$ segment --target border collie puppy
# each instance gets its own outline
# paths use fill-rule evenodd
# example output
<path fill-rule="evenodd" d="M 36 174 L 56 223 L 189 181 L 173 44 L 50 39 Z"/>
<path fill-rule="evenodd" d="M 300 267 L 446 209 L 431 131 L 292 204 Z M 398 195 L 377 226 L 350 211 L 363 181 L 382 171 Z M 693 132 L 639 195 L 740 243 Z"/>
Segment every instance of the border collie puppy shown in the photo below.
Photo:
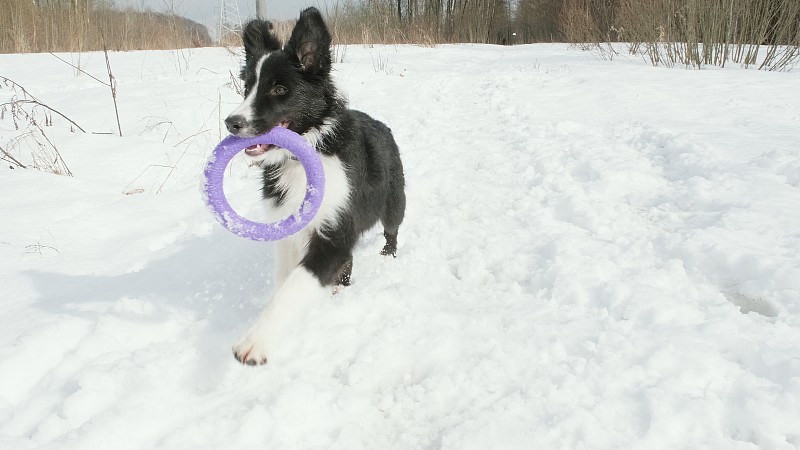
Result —
<path fill-rule="evenodd" d="M 318 152 L 322 160 L 326 179 L 326 187 L 322 204 L 313 221 L 298 233 L 277 243 L 276 291 L 266 308 L 245 336 L 233 349 L 235 357 L 244 364 L 253 365 L 265 363 L 282 333 L 313 299 L 322 296 L 335 285 L 349 285 L 353 250 L 361 234 L 380 221 L 383 226 L 386 243 L 380 254 L 396 256 L 398 230 L 405 213 L 404 173 L 398 149 L 389 127 L 361 112 L 348 109 L 345 100 L 339 96 L 331 78 L 331 37 L 318 9 L 308 8 L 302 12 L 289 40 L 282 49 L 268 22 L 255 19 L 246 25 L 243 35 L 245 62 L 241 74 L 245 87 L 245 100 L 224 120 L 229 132 L 238 136 L 250 137 L 264 133 L 277 126 L 284 127 L 304 136 Z M 286 217 L 298 209 L 305 192 L 306 182 L 304 168 L 287 150 L 270 145 L 257 145 L 244 151 L 263 168 L 263 195 L 268 208 L 276 218 Z"/>

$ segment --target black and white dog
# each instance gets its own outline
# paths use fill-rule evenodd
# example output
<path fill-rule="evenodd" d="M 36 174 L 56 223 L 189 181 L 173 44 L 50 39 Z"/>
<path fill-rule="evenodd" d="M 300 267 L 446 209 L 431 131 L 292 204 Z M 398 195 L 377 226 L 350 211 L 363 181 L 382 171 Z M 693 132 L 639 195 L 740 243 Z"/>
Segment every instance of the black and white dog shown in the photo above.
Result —
<path fill-rule="evenodd" d="M 380 254 L 396 256 L 397 234 L 405 212 L 404 174 L 398 148 L 388 127 L 361 112 L 348 109 L 345 100 L 339 96 L 331 78 L 331 36 L 318 10 L 310 8 L 302 12 L 289 40 L 282 49 L 268 22 L 255 19 L 246 25 L 243 35 L 245 62 L 241 75 L 245 85 L 245 101 L 224 120 L 228 130 L 236 136 L 256 136 L 277 126 L 284 127 L 302 135 L 315 147 L 323 162 L 326 184 L 322 205 L 312 222 L 298 233 L 277 243 L 276 291 L 271 301 L 243 339 L 233 349 L 235 357 L 242 363 L 253 365 L 265 363 L 281 334 L 300 314 L 309 301 L 322 295 L 334 285 L 349 285 L 352 266 L 353 250 L 361 234 L 381 220 L 386 243 Z M 304 169 L 286 150 L 272 146 L 260 145 L 246 149 L 246 153 L 263 167 L 263 194 L 265 201 L 276 217 L 286 217 L 297 209 L 305 193 L 306 182 Z"/>

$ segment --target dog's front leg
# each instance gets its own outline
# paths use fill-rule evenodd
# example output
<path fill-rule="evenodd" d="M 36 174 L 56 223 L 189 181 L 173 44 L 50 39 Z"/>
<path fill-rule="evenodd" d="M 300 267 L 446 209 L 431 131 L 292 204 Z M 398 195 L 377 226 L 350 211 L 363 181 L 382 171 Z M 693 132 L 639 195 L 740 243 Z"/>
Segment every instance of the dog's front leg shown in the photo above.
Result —
<path fill-rule="evenodd" d="M 305 244 L 296 242 L 292 237 L 281 240 L 276 243 L 276 265 L 274 273 L 274 283 L 275 289 L 279 289 L 287 279 L 291 273 L 298 265 L 302 257 L 300 247 Z"/>
<path fill-rule="evenodd" d="M 287 328 L 299 318 L 311 303 L 324 296 L 327 291 L 320 282 L 318 278 L 302 265 L 293 269 L 282 283 L 261 315 L 252 326 L 246 335 L 233 349 L 236 359 L 244 364 L 253 365 L 264 364 Z"/>

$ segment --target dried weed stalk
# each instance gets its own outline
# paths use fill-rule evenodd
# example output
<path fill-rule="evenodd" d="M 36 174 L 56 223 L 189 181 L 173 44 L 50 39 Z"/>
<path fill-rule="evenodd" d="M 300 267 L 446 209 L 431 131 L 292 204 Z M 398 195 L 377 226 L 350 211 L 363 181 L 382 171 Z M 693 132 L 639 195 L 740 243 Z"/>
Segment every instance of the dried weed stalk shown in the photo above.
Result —
<path fill-rule="evenodd" d="M 8 88 L 12 91 L 11 97 L 5 102 L 0 105 L 0 120 L 9 120 L 19 134 L 8 141 L 4 147 L 0 147 L 1 159 L 11 163 L 12 167 L 27 168 L 21 161 L 13 156 L 14 151 L 26 146 L 30 148 L 33 162 L 33 168 L 71 176 L 73 175 L 55 144 L 45 131 L 45 127 L 52 127 L 54 123 L 54 115 L 63 119 L 70 125 L 70 131 L 79 130 L 85 134 L 85 130 L 74 121 L 59 111 L 38 99 L 22 86 L 9 78 L 0 75 L 0 89 Z"/>

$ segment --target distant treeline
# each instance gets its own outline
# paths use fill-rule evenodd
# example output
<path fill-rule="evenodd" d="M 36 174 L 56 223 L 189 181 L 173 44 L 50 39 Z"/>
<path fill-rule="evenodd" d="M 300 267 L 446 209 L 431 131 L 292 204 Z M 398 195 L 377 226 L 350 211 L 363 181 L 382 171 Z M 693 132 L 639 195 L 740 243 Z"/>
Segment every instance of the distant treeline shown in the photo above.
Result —
<path fill-rule="evenodd" d="M 109 50 L 167 49 L 208 46 L 213 44 L 206 27 L 200 24 L 176 15 L 116 8 L 110 3 L 99 0 L 1 0 L 0 5 L 0 53 L 61 51 L 72 52 L 103 50 L 103 40 Z"/>
<path fill-rule="evenodd" d="M 326 12 L 332 18 L 338 40 L 343 43 L 379 42 L 384 43 L 463 43 L 518 44 L 540 42 L 591 42 L 648 40 L 655 38 L 679 40 L 692 39 L 696 40 L 724 38 L 732 42 L 780 44 L 797 44 L 800 34 L 800 0 L 494 0 L 341 0 Z"/>
<path fill-rule="evenodd" d="M 619 49 L 611 43 L 626 42 L 630 53 L 640 55 L 656 65 L 723 66 L 728 62 L 774 70 L 790 69 L 800 58 L 800 0 L 463 0 L 341 0 L 327 11 L 338 44 L 358 43 L 409 43 L 427 45 L 464 42 L 508 45 L 541 42 L 561 42 L 578 43 L 585 48 L 599 47 L 609 57 L 613 57 Z"/>
<path fill-rule="evenodd" d="M 568 42 L 601 46 L 616 42 L 628 42 L 631 53 L 638 53 L 657 65 L 725 65 L 727 61 L 774 70 L 791 67 L 800 57 L 800 0 L 337 0 L 325 12 L 336 44 L 406 44 L 433 45 L 444 43 L 480 43 L 509 45 L 539 42 Z M 213 45 L 208 30 L 202 25 L 176 15 L 116 8 L 107 0 L 3 0 L 0 4 L 0 52 L 85 51 L 102 49 L 104 40 L 110 50 L 167 49 Z M 225 35 L 217 45 L 238 46 L 241 42 L 237 35 Z M 274 30 L 283 36 L 289 33 L 292 23 L 278 22 Z"/>

